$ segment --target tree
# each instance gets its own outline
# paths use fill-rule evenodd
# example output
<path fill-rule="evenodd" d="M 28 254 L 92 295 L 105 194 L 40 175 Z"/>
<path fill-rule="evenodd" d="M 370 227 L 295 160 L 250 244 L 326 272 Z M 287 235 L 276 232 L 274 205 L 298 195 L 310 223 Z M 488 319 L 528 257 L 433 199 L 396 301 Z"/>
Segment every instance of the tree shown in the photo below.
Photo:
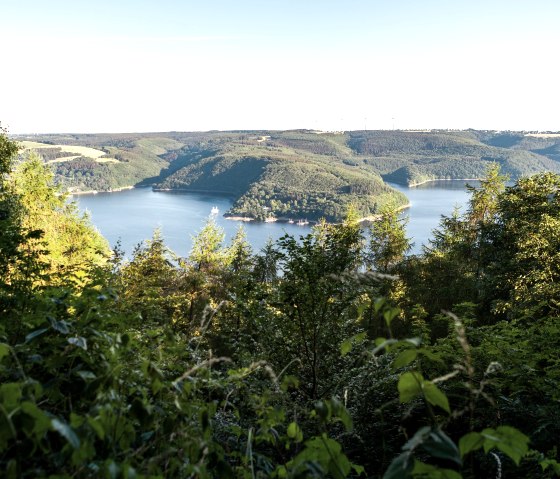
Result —
<path fill-rule="evenodd" d="M 390 273 L 395 265 L 401 262 L 410 249 L 412 245 L 410 241 L 406 236 L 406 228 L 407 220 L 404 218 L 399 218 L 399 210 L 390 205 L 384 205 L 379 212 L 379 217 L 370 225 L 370 237 L 368 257 L 368 262 L 378 271 L 384 273 Z"/>
<path fill-rule="evenodd" d="M 243 271 L 247 271 L 251 264 L 252 250 L 251 246 L 248 242 L 245 230 L 241 224 L 227 249 L 227 257 L 226 262 L 233 273 L 239 273 Z"/>
<path fill-rule="evenodd" d="M 174 255 L 165 245 L 160 230 L 156 228 L 151 240 L 141 244 L 134 250 L 132 260 L 121 267 L 118 275 L 123 311 L 135 311 L 141 315 L 142 324 L 156 323 L 183 326 L 184 319 L 183 317 L 188 305 L 183 293 L 180 272 L 174 264 Z"/>
<path fill-rule="evenodd" d="M 297 240 L 289 235 L 279 239 L 281 259 L 284 274 L 278 290 L 278 297 L 273 299 L 276 313 L 272 317 L 271 332 L 268 336 L 265 346 L 274 363 L 282 369 L 290 364 L 299 364 L 303 392 L 311 399 L 317 399 L 333 393 L 339 380 L 340 352 L 340 341 L 360 330 L 360 325 L 353 316 L 355 301 L 362 291 L 347 277 L 358 272 L 361 264 L 361 252 L 363 239 L 359 225 L 355 220 L 349 220 L 342 224 L 335 225 L 322 222 L 308 235 Z"/>
<path fill-rule="evenodd" d="M 415 301 L 423 305 L 430 314 L 439 314 L 442 309 L 453 310 L 454 305 L 469 302 L 477 304 L 481 310 L 485 294 L 485 285 L 489 265 L 493 260 L 494 254 L 489 232 L 494 230 L 499 214 L 499 200 L 505 186 L 506 177 L 500 174 L 499 165 L 493 164 L 488 167 L 486 174 L 479 187 L 469 187 L 471 197 L 467 211 L 462 215 L 457 208 L 451 216 L 443 216 L 428 245 L 424 250 L 424 256 L 409 260 L 402 270 L 402 275 L 409 289 L 409 301 Z"/>
<path fill-rule="evenodd" d="M 11 187 L 17 196 L 22 209 L 22 228 L 29 230 L 41 230 L 41 240 L 33 246 L 43 260 L 49 263 L 49 273 L 61 276 L 61 281 L 81 281 L 86 280 L 94 267 L 104 264 L 109 256 L 109 248 L 107 242 L 91 224 L 88 216 L 79 213 L 76 204 L 68 201 L 68 197 L 54 183 L 54 176 L 48 165 L 44 164 L 38 156 L 32 153 L 29 157 L 18 165 L 10 177 Z"/>
<path fill-rule="evenodd" d="M 487 235 L 488 249 L 487 258 L 488 264 L 484 287 L 487 295 L 486 300 L 496 313 L 505 313 L 510 317 L 526 317 L 533 321 L 548 315 L 559 316 L 560 309 L 560 175 L 549 173 L 543 173 L 530 177 L 521 179 L 513 186 L 508 188 L 499 196 L 496 220 Z"/>
<path fill-rule="evenodd" d="M 188 259 L 191 268 L 197 271 L 205 272 L 211 274 L 225 265 L 228 260 L 227 252 L 223 246 L 225 235 L 224 231 L 217 225 L 213 217 L 209 217 L 205 224 L 198 234 L 192 238 L 193 244 Z"/>
<path fill-rule="evenodd" d="M 265 283 L 271 283 L 278 278 L 278 263 L 281 256 L 271 238 L 268 239 L 265 245 L 261 250 L 260 254 L 256 257 L 255 262 L 254 275 L 258 282 Z"/>

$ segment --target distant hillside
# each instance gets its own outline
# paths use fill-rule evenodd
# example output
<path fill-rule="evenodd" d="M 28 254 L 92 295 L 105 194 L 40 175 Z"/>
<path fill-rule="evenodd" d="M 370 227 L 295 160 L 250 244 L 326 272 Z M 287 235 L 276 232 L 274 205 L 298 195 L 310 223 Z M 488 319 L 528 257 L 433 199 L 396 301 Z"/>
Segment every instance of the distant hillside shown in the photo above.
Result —
<path fill-rule="evenodd" d="M 237 198 L 229 215 L 263 219 L 267 217 L 304 218 L 315 220 L 324 217 L 329 220 L 341 220 L 352 202 L 364 217 L 374 213 L 381 204 L 391 202 L 398 206 L 406 204 L 406 197 L 384 184 L 380 176 L 371 170 L 346 164 L 330 156 L 322 157 L 307 151 L 297 150 L 272 141 L 268 144 L 245 140 L 241 142 L 232 141 L 209 156 L 201 159 L 198 151 L 194 156 L 190 147 L 175 160 L 183 165 L 155 185 L 160 189 L 180 189 L 192 191 L 209 191 L 230 194 Z"/>
<path fill-rule="evenodd" d="M 400 207 L 408 202 L 403 195 L 385 184 L 382 180 L 407 185 L 413 185 L 436 179 L 480 178 L 490 163 L 497 162 L 512 179 L 544 170 L 560 172 L 560 135 L 527 135 L 521 132 L 461 131 L 360 131 L 333 133 L 298 130 L 286 131 L 180 132 L 131 134 L 49 135 L 18 138 L 26 149 L 35 149 L 53 168 L 58 182 L 73 191 L 108 191 L 128 186 L 153 185 L 155 189 L 215 192 L 231 195 L 235 200 L 229 215 L 263 219 L 269 216 L 274 217 L 341 220 L 350 203 L 355 203 L 363 217 L 374 213 L 380 205 L 390 202 Z"/>
<path fill-rule="evenodd" d="M 411 185 L 434 179 L 469 179 L 481 177 L 490 162 L 500 163 L 502 171 L 514 179 L 541 171 L 549 171 L 560 172 L 559 154 L 560 138 L 539 139 L 526 136 L 522 133 L 510 133 L 480 132 L 470 130 L 458 132 L 416 132 L 394 131 L 348 132 L 348 145 L 364 162 L 382 175 L 385 180 L 402 184 Z"/>

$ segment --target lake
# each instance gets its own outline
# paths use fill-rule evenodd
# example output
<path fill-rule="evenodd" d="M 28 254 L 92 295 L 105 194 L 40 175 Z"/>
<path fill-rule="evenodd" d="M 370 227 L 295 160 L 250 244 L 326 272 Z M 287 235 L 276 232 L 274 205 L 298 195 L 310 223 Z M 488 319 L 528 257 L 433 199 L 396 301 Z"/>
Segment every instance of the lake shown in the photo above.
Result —
<path fill-rule="evenodd" d="M 73 196 L 78 203 L 80 210 L 89 212 L 93 223 L 113 247 L 120 238 L 122 248 L 128 256 L 137 244 L 143 240 L 151 238 L 154 230 L 160 228 L 167 246 L 180 256 L 187 256 L 191 248 L 193 236 L 198 233 L 211 213 L 213 207 L 217 207 L 220 212 L 216 216 L 216 223 L 225 230 L 226 242 L 233 238 L 241 223 L 245 229 L 247 237 L 255 252 L 259 251 L 266 243 L 269 237 L 275 240 L 287 233 L 293 235 L 305 234 L 310 231 L 309 227 L 286 223 L 269 223 L 241 222 L 225 219 L 222 215 L 231 207 L 233 202 L 229 197 L 207 194 L 180 192 L 154 192 L 149 186 L 116 192 Z"/>
<path fill-rule="evenodd" d="M 167 245 L 180 256 L 188 256 L 192 243 L 192 237 L 199 231 L 215 206 L 220 211 L 216 218 L 217 224 L 224 229 L 227 242 L 234 236 L 241 222 L 224 219 L 222 215 L 232 206 L 232 200 L 227 197 L 207 194 L 180 192 L 155 192 L 149 187 L 144 187 L 112 193 L 99 193 L 95 195 L 81 195 L 73 197 L 81 211 L 88 211 L 93 223 L 113 247 L 119 239 L 126 255 L 130 255 L 136 245 L 143 240 L 151 238 L 154 230 L 160 228 Z M 397 185 L 390 185 L 406 194 L 412 205 L 405 213 L 409 218 L 407 232 L 414 242 L 413 253 L 421 252 L 421 245 L 431 237 L 431 232 L 438 224 L 442 214 L 448 215 L 452 212 L 455 205 L 464 205 L 469 197 L 463 181 L 440 181 L 427 183 L 418 187 L 410 188 Z M 275 240 L 287 233 L 295 236 L 309 233 L 310 227 L 284 223 L 265 223 L 243 222 L 247 237 L 255 252 L 260 250 L 270 238 Z"/>
<path fill-rule="evenodd" d="M 411 253 L 420 253 L 422 245 L 427 243 L 432 236 L 432 232 L 439 224 L 442 215 L 450 216 L 456 206 L 460 207 L 460 211 L 464 212 L 469 198 L 469 194 L 466 188 L 467 183 L 473 186 L 478 186 L 480 182 L 472 181 L 466 182 L 462 180 L 428 182 L 412 188 L 394 184 L 389 185 L 404 193 L 409 199 L 411 206 L 405 213 L 408 218 L 407 233 L 414 243 Z"/>

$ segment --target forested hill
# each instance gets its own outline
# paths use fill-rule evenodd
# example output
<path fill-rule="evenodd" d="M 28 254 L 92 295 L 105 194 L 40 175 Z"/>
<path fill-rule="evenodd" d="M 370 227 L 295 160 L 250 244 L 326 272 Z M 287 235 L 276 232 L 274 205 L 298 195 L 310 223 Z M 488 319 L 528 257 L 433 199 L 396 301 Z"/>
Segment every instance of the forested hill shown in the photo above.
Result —
<path fill-rule="evenodd" d="M 107 191 L 129 186 L 152 185 L 158 189 L 197 191 L 229 194 L 236 198 L 233 207 L 227 214 L 262 219 L 270 216 L 277 217 L 340 220 L 350 203 L 354 203 L 362 216 L 370 215 L 389 202 L 399 207 L 407 203 L 405 196 L 385 185 L 384 181 L 413 185 L 433 179 L 481 178 L 490 162 L 500 164 L 502 171 L 514 180 L 522 176 L 542 171 L 560 172 L 560 135 L 529 135 L 522 132 L 459 131 L 384 131 L 322 132 L 298 130 L 294 131 L 262 131 L 70 135 L 48 135 L 18 138 L 26 149 L 36 149 L 53 168 L 58 182 L 72 190 L 83 191 Z"/>
<path fill-rule="evenodd" d="M 465 213 L 442 218 L 426 248 L 419 255 L 407 255 L 411 245 L 397 211 L 384 208 L 366 235 L 353 214 L 340 223 L 319 222 L 305 237 L 285 236 L 253 253 L 242 227 L 230 242 L 211 216 L 194 238 L 189 256 L 179 258 L 169 250 L 157 230 L 125 260 L 117 247 L 112 255 L 105 240 L 55 185 L 51 170 L 36 156 L 16 164 L 17 146 L 0 131 L 0 472 L 7 479 L 193 479 L 459 479 L 514 478 L 548 479 L 560 476 L 560 400 L 560 174 L 543 173 L 520 179 L 508 187 L 496 164 L 491 166 L 477 188 L 473 188 Z"/>

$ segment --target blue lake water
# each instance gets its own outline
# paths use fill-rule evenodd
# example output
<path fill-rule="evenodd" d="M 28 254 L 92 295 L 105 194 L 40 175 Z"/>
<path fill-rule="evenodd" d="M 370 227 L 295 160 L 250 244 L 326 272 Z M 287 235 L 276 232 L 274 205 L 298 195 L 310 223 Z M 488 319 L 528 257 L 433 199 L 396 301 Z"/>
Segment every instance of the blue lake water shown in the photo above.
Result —
<path fill-rule="evenodd" d="M 80 210 L 89 212 L 92 222 L 107 239 L 112 247 L 120 239 L 122 248 L 128 256 L 137 244 L 146 239 L 151 238 L 155 229 L 160 228 L 167 246 L 180 256 L 187 256 L 192 246 L 192 237 L 198 233 L 205 223 L 215 206 L 220 210 L 216 218 L 217 224 L 224 229 L 227 244 L 235 234 L 241 222 L 226 219 L 221 216 L 231 207 L 233 202 L 230 198 L 216 195 L 181 192 L 155 192 L 149 187 L 144 187 L 112 193 L 100 193 L 93 195 L 80 195 L 72 197 L 78 204 Z M 266 244 L 269 237 L 275 240 L 287 233 L 293 235 L 305 234 L 310 231 L 309 227 L 286 223 L 268 223 L 242 222 L 249 241 L 256 253 Z"/>
<path fill-rule="evenodd" d="M 459 207 L 461 212 L 465 211 L 469 196 L 466 186 L 467 182 L 458 180 L 454 181 L 437 181 L 425 183 L 416 187 L 410 188 L 394 184 L 389 184 L 393 187 L 404 193 L 409 199 L 411 207 L 406 210 L 405 214 L 408 218 L 407 233 L 414 243 L 411 253 L 420 253 L 422 245 L 427 243 L 432 236 L 432 232 L 439 224 L 442 215 L 448 216 L 452 214 L 455 207 Z M 479 182 L 469 180 L 468 185 L 478 186 Z"/>
<path fill-rule="evenodd" d="M 188 255 L 192 244 L 192 237 L 201 229 L 214 206 L 220 210 L 215 221 L 225 230 L 226 242 L 234 236 L 240 224 L 238 221 L 227 220 L 221 216 L 232 206 L 232 200 L 228 197 L 206 194 L 179 192 L 155 192 L 148 187 L 132 189 L 114 193 L 101 193 L 94 195 L 82 195 L 73 197 L 82 211 L 88 211 L 93 223 L 108 240 L 113 247 L 119 239 L 126 254 L 130 255 L 136 245 L 143 240 L 151 238 L 154 229 L 160 228 L 166 243 L 173 251 L 182 256 Z M 449 215 L 455 206 L 465 205 L 469 197 L 464 182 L 454 181 L 430 182 L 412 189 L 397 185 L 391 185 L 405 193 L 410 200 L 412 206 L 404 213 L 409 216 L 407 232 L 414 242 L 413 253 L 421 252 L 421 245 L 431 237 L 431 232 L 438 224 L 442 214 Z M 275 240 L 287 233 L 296 236 L 310 232 L 310 227 L 284 223 L 265 223 L 243 222 L 247 237 L 255 252 L 260 250 L 269 238 Z"/>

